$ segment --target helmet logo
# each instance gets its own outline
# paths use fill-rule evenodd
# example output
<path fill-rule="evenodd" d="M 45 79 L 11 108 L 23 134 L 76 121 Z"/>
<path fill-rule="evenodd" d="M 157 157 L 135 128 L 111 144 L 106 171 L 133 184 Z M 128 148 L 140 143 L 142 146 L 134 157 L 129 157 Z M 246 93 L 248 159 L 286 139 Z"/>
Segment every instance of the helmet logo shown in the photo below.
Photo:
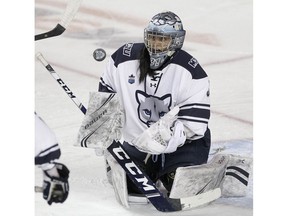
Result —
<path fill-rule="evenodd" d="M 155 68 L 159 67 L 161 62 L 161 58 L 152 58 L 150 59 L 151 63 L 150 65 L 155 67 L 152 68 L 156 67 Z"/>
<path fill-rule="evenodd" d="M 159 14 L 153 17 L 152 19 L 152 23 L 157 26 L 166 25 L 164 24 L 173 25 L 177 22 L 181 20 L 176 16 L 174 18 L 171 13 L 167 12 L 165 13 Z M 179 27 L 179 25 L 177 25 L 178 31 L 179 30 L 181 25 L 181 23 Z"/>

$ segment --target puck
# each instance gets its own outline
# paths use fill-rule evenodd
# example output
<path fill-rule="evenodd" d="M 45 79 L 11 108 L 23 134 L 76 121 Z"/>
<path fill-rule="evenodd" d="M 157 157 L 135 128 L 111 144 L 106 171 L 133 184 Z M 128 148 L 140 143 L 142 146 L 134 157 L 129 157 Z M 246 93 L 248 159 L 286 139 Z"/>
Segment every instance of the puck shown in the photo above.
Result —
<path fill-rule="evenodd" d="M 106 53 L 104 49 L 100 48 L 96 49 L 93 53 L 93 56 L 96 61 L 103 61 L 106 57 Z"/>

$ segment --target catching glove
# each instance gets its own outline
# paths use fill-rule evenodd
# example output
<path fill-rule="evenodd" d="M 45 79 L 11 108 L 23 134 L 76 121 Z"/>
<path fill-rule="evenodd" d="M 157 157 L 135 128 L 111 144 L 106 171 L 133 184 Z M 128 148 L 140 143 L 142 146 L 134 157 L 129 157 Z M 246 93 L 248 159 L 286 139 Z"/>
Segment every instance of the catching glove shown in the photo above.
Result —
<path fill-rule="evenodd" d="M 176 151 L 176 149 L 184 144 L 186 140 L 186 136 L 184 130 L 184 126 L 182 122 L 180 121 L 176 121 L 173 128 L 173 135 L 170 139 L 168 143 L 167 148 L 165 149 L 163 153 L 171 153 Z"/>
<path fill-rule="evenodd" d="M 43 198 L 48 201 L 47 202 L 50 206 L 53 202 L 56 203 L 62 203 L 67 199 L 69 191 L 69 185 L 68 181 L 69 175 L 69 169 L 63 164 L 54 162 L 55 166 L 51 169 L 46 171 L 42 171 L 44 172 L 43 185 Z"/>
<path fill-rule="evenodd" d="M 132 141 L 133 145 L 139 150 L 146 153 L 155 154 L 170 153 L 176 150 L 178 146 L 184 144 L 186 137 L 184 132 L 184 128 L 183 124 L 179 121 L 177 121 L 177 115 L 179 111 L 179 107 L 176 106 L 165 115 L 159 120 L 150 127 L 144 131 L 141 135 Z M 171 129 L 174 124 L 174 128 L 172 131 Z"/>

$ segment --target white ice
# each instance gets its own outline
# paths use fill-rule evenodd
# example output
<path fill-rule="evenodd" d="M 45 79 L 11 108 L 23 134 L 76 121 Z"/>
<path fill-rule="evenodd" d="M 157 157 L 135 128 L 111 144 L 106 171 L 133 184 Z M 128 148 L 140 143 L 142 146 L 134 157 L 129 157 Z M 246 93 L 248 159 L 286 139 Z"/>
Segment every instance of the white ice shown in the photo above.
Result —
<path fill-rule="evenodd" d="M 35 42 L 35 52 L 41 52 L 69 88 L 84 105 L 88 106 L 89 92 L 97 91 L 99 77 L 105 66 L 107 58 L 102 62 L 96 62 L 91 55 L 96 48 L 104 48 L 108 55 L 112 54 L 117 48 L 127 42 L 143 42 L 143 30 L 152 16 L 164 10 L 171 10 L 180 16 L 187 32 L 186 40 L 183 47 L 198 60 L 210 77 L 211 87 L 211 106 L 212 114 L 210 124 L 212 135 L 212 144 L 211 151 L 224 147 L 223 153 L 232 153 L 253 157 L 253 42 L 252 34 L 253 30 L 253 9 L 251 0 L 176 0 L 148 0 L 142 1 L 120 0 L 84 0 L 78 13 L 65 32 L 60 36 Z M 118 204 L 115 198 L 113 189 L 106 180 L 104 158 L 96 156 L 92 149 L 86 149 L 74 146 L 83 115 L 53 78 L 39 62 L 35 59 L 35 110 L 55 132 L 62 151 L 61 161 L 71 169 L 70 186 L 71 190 L 67 201 L 63 204 L 53 204 L 49 207 L 39 193 L 35 194 L 35 215 L 40 216 L 103 216 L 123 215 L 127 216 L 144 215 L 163 215 L 150 205 L 146 206 L 133 206 L 128 210 Z M 249 183 L 249 190 L 246 197 L 226 199 L 222 198 L 205 207 L 182 212 L 172 213 L 168 215 L 231 216 L 253 216 L 253 173 Z M 66 0 L 35 0 L 35 34 L 45 32 L 55 27 L 56 23 L 60 20 L 66 6 Z M 41 171 L 35 167 L 35 184 L 39 186 L 42 182 Z"/>

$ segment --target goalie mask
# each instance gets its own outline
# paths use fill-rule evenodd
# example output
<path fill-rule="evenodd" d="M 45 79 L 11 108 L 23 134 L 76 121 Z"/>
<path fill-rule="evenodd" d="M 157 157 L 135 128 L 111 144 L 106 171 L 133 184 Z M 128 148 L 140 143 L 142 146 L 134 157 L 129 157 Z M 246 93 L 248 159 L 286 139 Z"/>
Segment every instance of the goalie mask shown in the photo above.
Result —
<path fill-rule="evenodd" d="M 182 22 L 178 16 L 172 12 L 168 11 L 169 12 L 163 12 L 155 15 L 149 23 L 147 28 L 145 28 L 144 33 L 144 42 L 150 56 L 150 69 L 157 69 L 162 66 L 166 59 L 174 54 L 176 51 L 181 49 L 183 45 L 186 31 L 183 28 Z"/>

